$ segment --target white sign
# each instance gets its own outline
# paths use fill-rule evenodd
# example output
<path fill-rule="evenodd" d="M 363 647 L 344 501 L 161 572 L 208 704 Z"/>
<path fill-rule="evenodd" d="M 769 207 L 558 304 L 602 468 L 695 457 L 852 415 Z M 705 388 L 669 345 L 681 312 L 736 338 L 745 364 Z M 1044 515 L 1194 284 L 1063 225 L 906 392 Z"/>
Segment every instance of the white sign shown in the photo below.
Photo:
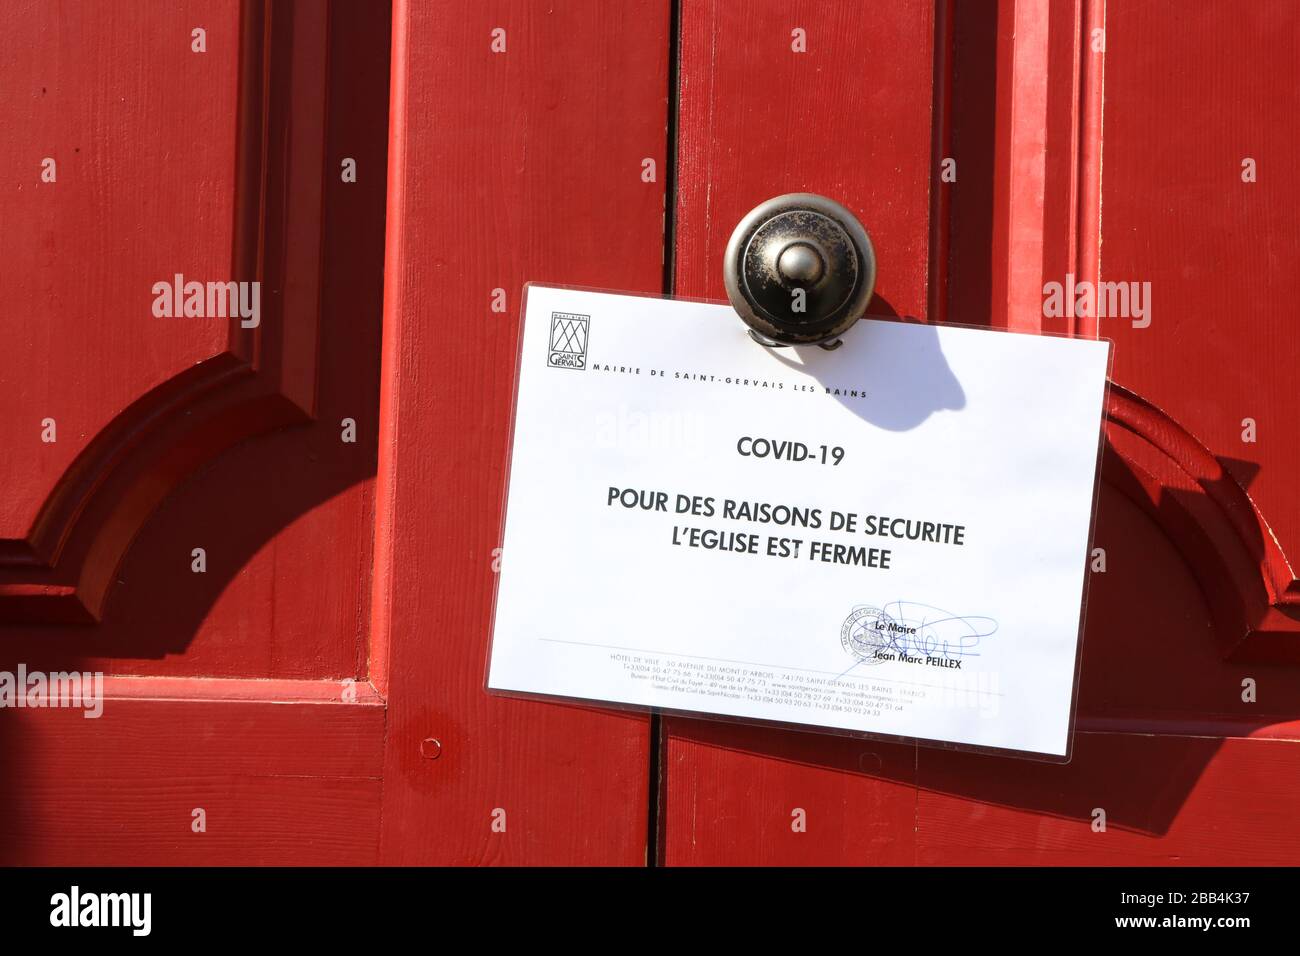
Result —
<path fill-rule="evenodd" d="M 708 713 L 1067 757 L 1109 346 L 1107 342 L 875 320 L 855 324 L 838 350 L 763 348 L 727 306 L 531 286 L 527 296 L 505 526 L 488 689 Z"/>

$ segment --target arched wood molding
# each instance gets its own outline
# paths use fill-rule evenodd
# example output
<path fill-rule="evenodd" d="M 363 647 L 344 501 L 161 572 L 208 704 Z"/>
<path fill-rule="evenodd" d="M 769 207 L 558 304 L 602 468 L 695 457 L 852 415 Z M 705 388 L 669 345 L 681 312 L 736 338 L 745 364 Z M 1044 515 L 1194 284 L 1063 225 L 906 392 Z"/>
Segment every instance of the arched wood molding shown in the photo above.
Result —
<path fill-rule="evenodd" d="M 1212 614 L 1218 647 L 1224 658 L 1249 661 L 1300 663 L 1300 587 L 1282 549 L 1252 499 L 1203 444 L 1162 410 L 1125 388 L 1111 384 L 1107 405 L 1107 440 L 1101 477 L 1144 509 L 1170 537 L 1202 587 Z"/>
<path fill-rule="evenodd" d="M 241 11 L 238 148 L 232 279 L 262 281 L 262 317 L 257 329 L 244 329 L 233 319 L 226 351 L 185 371 L 139 398 L 93 438 L 56 484 L 25 538 L 0 540 L 0 624 L 94 622 L 101 617 L 115 573 L 131 543 L 156 506 L 188 475 L 241 440 L 312 417 L 315 406 L 326 103 L 327 27 L 324 16 L 294 17 L 293 5 L 246 0 Z"/>

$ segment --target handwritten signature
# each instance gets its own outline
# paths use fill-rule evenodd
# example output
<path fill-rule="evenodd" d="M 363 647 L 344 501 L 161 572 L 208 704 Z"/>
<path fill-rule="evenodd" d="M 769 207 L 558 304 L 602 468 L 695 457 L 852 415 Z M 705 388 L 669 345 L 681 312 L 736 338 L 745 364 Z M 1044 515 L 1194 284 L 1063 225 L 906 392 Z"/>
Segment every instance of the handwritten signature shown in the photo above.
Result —
<path fill-rule="evenodd" d="M 985 615 L 959 615 L 941 608 L 919 602 L 896 600 L 878 608 L 864 606 L 856 607 L 846 623 L 848 644 L 860 659 L 854 664 L 882 662 L 896 656 L 904 658 L 939 658 L 958 661 L 979 656 L 980 641 L 997 632 L 999 622 Z"/>

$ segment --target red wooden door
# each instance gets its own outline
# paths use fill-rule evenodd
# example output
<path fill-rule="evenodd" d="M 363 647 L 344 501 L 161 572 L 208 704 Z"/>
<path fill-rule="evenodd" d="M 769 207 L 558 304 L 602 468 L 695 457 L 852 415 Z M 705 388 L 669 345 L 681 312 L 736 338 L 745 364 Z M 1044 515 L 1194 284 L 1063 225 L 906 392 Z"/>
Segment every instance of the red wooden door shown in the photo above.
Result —
<path fill-rule="evenodd" d="M 599 863 L 1296 862 L 1300 852 L 1293 778 L 1300 766 L 1300 589 L 1287 558 L 1300 544 L 1292 368 L 1298 356 L 1283 308 L 1296 297 L 1294 4 L 1125 4 L 1094 0 L 897 0 L 796 5 L 708 0 L 397 2 L 123 2 L 23 9 L 0 34 L 4 346 L 0 367 L 0 673 L 104 672 L 103 716 L 50 707 L 0 708 L 0 861 L 34 863 Z M 759 200 L 799 189 L 846 203 L 869 227 L 880 260 L 875 314 L 1113 337 L 1116 359 L 1093 572 L 1073 763 L 1059 766 L 721 723 L 489 697 L 483 689 L 505 459 L 522 283 L 532 281 L 722 298 L 721 253 L 735 221 Z M 158 313 L 156 282 L 260 282 L 258 319 Z M 1146 316 L 1048 315 L 1043 286 L 1067 281 L 1151 283 Z"/>
<path fill-rule="evenodd" d="M 531 277 L 656 290 L 662 274 L 663 180 L 642 182 L 642 159 L 653 158 L 666 176 L 667 4 L 490 4 L 124 0 L 80 7 L 39 4 L 11 12 L 0 38 L 4 339 L 0 367 L 0 679 L 104 673 L 102 712 L 7 704 L 0 711 L 0 861 L 8 863 L 645 863 L 649 814 L 649 718 L 487 699 L 482 682 L 518 290 Z M 208 283 L 259 283 L 259 309 L 234 315 Z"/>
<path fill-rule="evenodd" d="M 1298 10 L 1293 3 L 1132 4 L 1099 0 L 1001 0 L 995 3 L 759 4 L 742 10 L 719 0 L 684 0 L 682 11 L 675 292 L 721 297 L 720 257 L 730 228 L 745 210 L 768 195 L 802 189 L 836 196 L 862 217 L 881 257 L 875 313 L 1112 337 L 1116 356 L 1095 544 L 1105 552 L 1091 574 L 1074 758 L 1061 766 L 677 718 L 662 721 L 661 860 L 667 863 L 1296 863 L 1300 853 L 1295 776 L 1300 770 L 1300 606 L 1290 556 L 1297 550 L 1296 338 L 1289 326 L 1300 240 L 1294 168 Z M 1046 302 L 1047 283 L 1070 280 L 1149 285 L 1144 308 L 1118 317 L 1062 317 Z M 806 53 L 791 48 L 796 28 L 806 39 Z"/>

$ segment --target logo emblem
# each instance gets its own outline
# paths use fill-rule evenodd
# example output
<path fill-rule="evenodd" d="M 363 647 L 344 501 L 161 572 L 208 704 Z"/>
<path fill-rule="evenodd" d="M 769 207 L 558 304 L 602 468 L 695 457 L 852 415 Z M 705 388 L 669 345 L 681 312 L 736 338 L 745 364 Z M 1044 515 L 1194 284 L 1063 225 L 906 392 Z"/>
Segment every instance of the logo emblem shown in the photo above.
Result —
<path fill-rule="evenodd" d="M 843 624 L 841 630 L 841 645 L 845 651 L 864 664 L 880 664 L 885 662 L 877 654 L 889 653 L 893 642 L 892 629 L 893 619 L 881 609 L 869 606 L 859 606 L 854 608 Z"/>
<path fill-rule="evenodd" d="M 584 369 L 585 364 L 590 316 L 559 312 L 553 312 L 548 355 L 548 365 L 552 367 Z"/>

